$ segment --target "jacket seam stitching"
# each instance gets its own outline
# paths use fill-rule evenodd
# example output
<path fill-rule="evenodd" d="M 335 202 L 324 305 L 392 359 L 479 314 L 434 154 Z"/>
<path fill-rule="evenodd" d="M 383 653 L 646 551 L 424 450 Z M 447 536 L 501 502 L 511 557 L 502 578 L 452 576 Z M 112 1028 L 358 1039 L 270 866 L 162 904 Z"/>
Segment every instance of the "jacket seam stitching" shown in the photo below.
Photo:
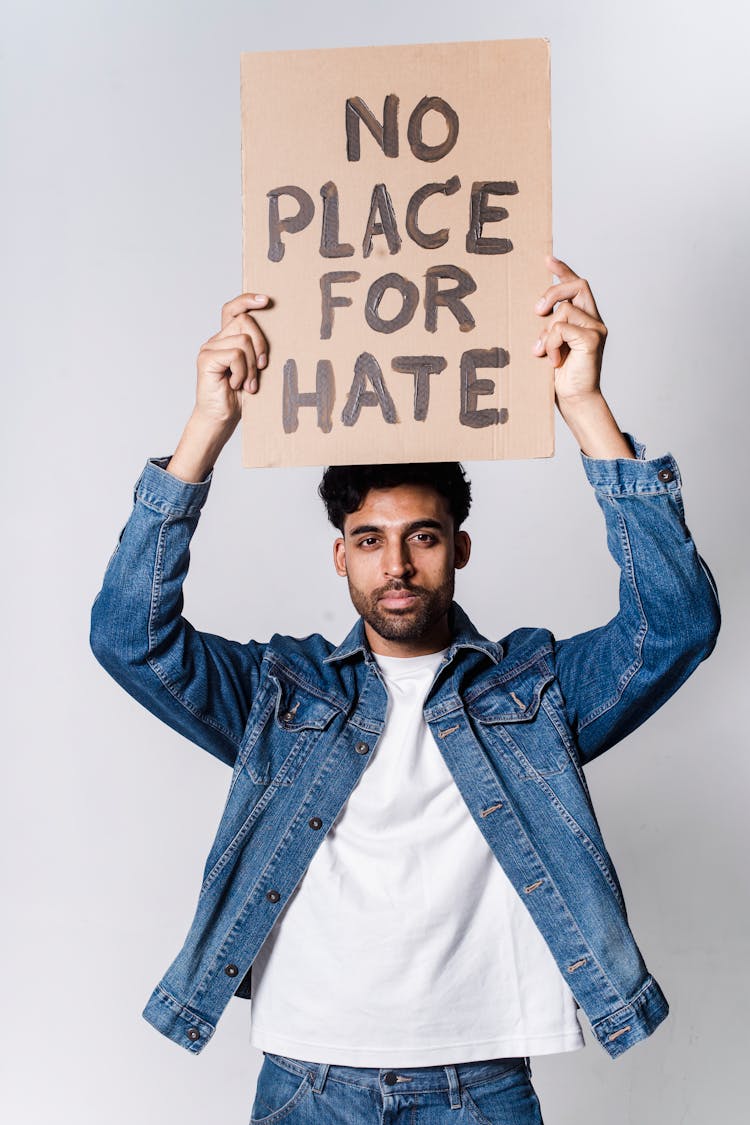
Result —
<path fill-rule="evenodd" d="M 228 739 L 233 746 L 238 747 L 240 740 L 217 721 L 204 714 L 182 695 L 178 688 L 171 681 L 162 665 L 150 654 L 156 647 L 154 620 L 160 603 L 162 570 L 167 526 L 173 521 L 171 516 L 167 516 L 161 526 L 157 543 L 151 594 L 151 600 L 148 625 L 148 649 L 147 664 L 175 700 L 190 714 Z"/>
<path fill-rule="evenodd" d="M 297 686 L 302 688 L 319 698 L 334 705 L 340 710 L 346 710 L 346 704 L 342 704 L 341 699 L 337 697 L 324 692 L 309 681 L 293 670 L 282 660 L 271 652 L 267 657 L 268 663 L 271 667 L 282 669 L 286 674 L 288 678 L 294 682 Z"/>
<path fill-rule="evenodd" d="M 215 1030 L 215 1026 L 206 1018 L 198 1015 L 190 1009 L 187 1005 L 176 998 L 160 983 L 157 986 L 157 990 L 163 998 L 162 1003 L 165 999 L 175 1011 L 180 1016 L 184 1015 L 192 1020 L 203 1024 Z"/>
<path fill-rule="evenodd" d="M 635 1006 L 638 1002 L 644 993 L 652 987 L 654 983 L 653 977 L 650 973 L 645 982 L 636 994 L 628 1000 L 623 1002 L 623 1004 L 613 1012 L 603 1016 L 596 1020 L 591 1021 L 592 1028 L 596 1028 L 605 1023 L 616 1018 L 627 1009 Z"/>
<path fill-rule="evenodd" d="M 609 974 L 591 948 L 590 944 L 585 938 L 578 923 L 560 890 L 546 863 L 542 862 L 540 857 L 539 862 L 544 874 L 555 894 L 561 901 L 572 925 L 581 942 L 582 946 L 612 990 L 615 995 L 622 1001 L 621 1007 L 627 1006 L 620 992 L 613 982 Z"/>
<path fill-rule="evenodd" d="M 547 783 L 544 775 L 536 771 L 538 775 L 534 780 L 546 790 L 553 805 L 559 812 L 564 822 L 581 841 L 585 850 L 589 852 L 615 897 L 619 905 L 624 909 L 624 900 L 611 874 L 609 867 L 600 851 L 579 823 L 557 796 Z"/>
<path fill-rule="evenodd" d="M 547 644 L 540 649 L 535 650 L 534 654 L 520 664 L 514 666 L 496 678 L 494 676 L 491 684 L 482 686 L 476 693 L 466 692 L 461 699 L 465 705 L 472 703 L 488 692 L 513 679 L 519 674 L 531 668 L 541 665 L 545 668 L 550 667 L 543 658 L 552 652 L 552 646 Z M 542 675 L 554 678 L 554 673 L 545 670 Z"/>
<path fill-rule="evenodd" d="M 617 511 L 617 518 L 624 558 L 624 565 L 623 569 L 633 593 L 638 609 L 641 625 L 635 639 L 636 651 L 635 658 L 622 674 L 618 682 L 615 693 L 607 700 L 595 707 L 587 716 L 580 720 L 578 727 L 580 731 L 614 707 L 621 699 L 626 688 L 643 665 L 642 651 L 645 638 L 648 632 L 648 623 L 643 607 L 635 576 L 632 551 L 625 521 L 621 513 Z"/>

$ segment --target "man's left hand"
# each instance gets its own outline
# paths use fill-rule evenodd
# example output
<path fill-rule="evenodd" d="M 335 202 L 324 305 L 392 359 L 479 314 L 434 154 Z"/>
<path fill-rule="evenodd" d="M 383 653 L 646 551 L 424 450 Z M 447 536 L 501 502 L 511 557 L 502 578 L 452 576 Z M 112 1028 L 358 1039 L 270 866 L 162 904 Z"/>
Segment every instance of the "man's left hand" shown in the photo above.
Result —
<path fill-rule="evenodd" d="M 564 262 L 548 255 L 546 263 L 551 272 L 559 278 L 559 282 L 550 286 L 534 307 L 539 316 L 548 316 L 555 306 L 553 314 L 543 327 L 533 350 L 537 356 L 547 356 L 555 369 L 555 391 L 558 404 L 599 393 L 600 373 L 607 330 L 601 318 L 588 282 L 580 277 Z"/>

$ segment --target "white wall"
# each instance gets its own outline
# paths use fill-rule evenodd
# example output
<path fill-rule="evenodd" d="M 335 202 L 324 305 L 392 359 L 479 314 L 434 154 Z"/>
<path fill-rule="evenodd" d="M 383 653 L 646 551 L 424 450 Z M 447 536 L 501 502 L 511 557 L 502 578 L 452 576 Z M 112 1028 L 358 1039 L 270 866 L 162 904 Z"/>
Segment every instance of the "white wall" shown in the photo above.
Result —
<path fill-rule="evenodd" d="M 719 584 L 726 622 L 715 655 L 645 727 L 591 766 L 588 777 L 644 956 L 669 998 L 673 1012 L 655 1034 L 613 1063 L 587 1031 L 585 1051 L 534 1059 L 534 1078 L 549 1125 L 704 1125 L 707 1120 L 739 1120 L 744 1093 L 748 976 L 746 680 L 746 528 L 748 137 L 747 7 L 738 3 L 504 3 L 497 0 L 306 4 L 65 0 L 65 4 L 5 1 L 2 39 L 3 407 L 5 468 L 2 682 L 4 691 L 2 1064 L 6 1119 L 18 1123 L 193 1125 L 247 1122 L 261 1054 L 248 1046 L 249 1005 L 233 1000 L 208 1048 L 195 1059 L 159 1035 L 139 1016 L 147 996 L 183 942 L 228 782 L 227 768 L 161 726 L 108 680 L 87 649 L 88 613 L 146 456 L 170 452 L 190 407 L 197 349 L 217 328 L 220 305 L 241 290 L 240 234 L 239 55 L 242 50 L 537 36 L 550 37 L 553 63 L 554 232 L 556 252 L 590 279 L 609 328 L 604 384 L 619 423 L 647 442 L 650 455 L 673 451 L 683 471 L 688 522 Z M 469 465 L 477 501 L 468 525 L 476 544 L 471 567 L 459 577 L 458 597 L 485 633 L 497 638 L 520 624 L 545 624 L 561 636 L 603 622 L 615 607 L 615 572 L 605 550 L 601 518 L 567 433 L 553 461 Z M 241 637 L 320 630 L 339 640 L 353 622 L 345 588 L 330 567 L 330 533 L 315 493 L 319 470 L 242 471 L 237 440 L 224 455 L 197 539 L 187 593 L 190 617 L 200 627 Z"/>

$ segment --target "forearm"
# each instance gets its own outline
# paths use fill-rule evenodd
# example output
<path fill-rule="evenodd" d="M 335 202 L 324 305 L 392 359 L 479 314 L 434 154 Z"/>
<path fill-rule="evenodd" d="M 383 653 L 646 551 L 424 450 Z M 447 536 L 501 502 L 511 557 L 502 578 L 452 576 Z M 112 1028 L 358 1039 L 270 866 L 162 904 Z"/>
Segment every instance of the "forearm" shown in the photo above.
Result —
<path fill-rule="evenodd" d="M 619 428 L 606 401 L 599 390 L 591 393 L 568 398 L 558 397 L 557 403 L 560 413 L 583 453 L 588 457 L 598 459 L 635 458 L 634 453 L 628 441 Z"/>
<path fill-rule="evenodd" d="M 236 423 L 228 422 L 214 421 L 194 411 L 189 419 L 174 453 L 166 467 L 170 474 L 187 483 L 199 483 L 205 481 L 212 470 L 220 454 L 235 428 Z"/>

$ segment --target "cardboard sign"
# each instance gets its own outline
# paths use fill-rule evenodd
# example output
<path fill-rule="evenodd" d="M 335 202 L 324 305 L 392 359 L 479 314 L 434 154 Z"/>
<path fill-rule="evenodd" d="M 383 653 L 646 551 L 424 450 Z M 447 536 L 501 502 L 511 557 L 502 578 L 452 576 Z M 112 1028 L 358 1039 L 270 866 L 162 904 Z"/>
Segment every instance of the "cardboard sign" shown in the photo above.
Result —
<path fill-rule="evenodd" d="M 541 457 L 553 453 L 553 374 L 549 361 L 531 354 L 540 326 L 533 304 L 551 282 L 543 261 L 551 246 L 551 200 L 548 43 L 542 39 L 242 54 L 243 290 L 268 294 L 274 304 L 256 315 L 270 343 L 268 367 L 261 372 L 259 393 L 243 397 L 243 463 L 248 466 L 313 465 Z"/>

